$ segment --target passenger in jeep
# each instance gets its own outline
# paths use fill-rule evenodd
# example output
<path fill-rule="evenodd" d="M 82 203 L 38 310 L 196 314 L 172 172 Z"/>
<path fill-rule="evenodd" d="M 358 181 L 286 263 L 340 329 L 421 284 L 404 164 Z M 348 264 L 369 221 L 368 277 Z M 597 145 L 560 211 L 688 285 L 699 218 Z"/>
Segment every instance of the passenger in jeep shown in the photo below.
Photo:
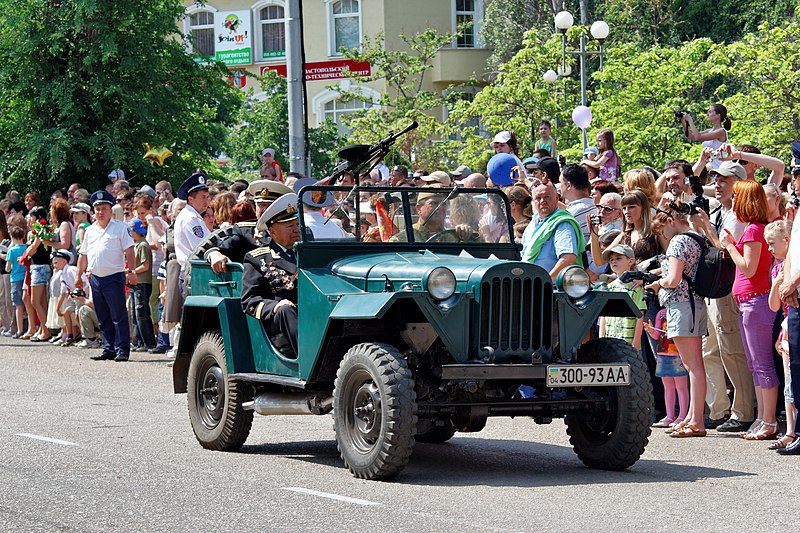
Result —
<path fill-rule="evenodd" d="M 272 239 L 267 246 L 259 247 L 245 255 L 242 283 L 242 293 L 241 304 L 245 313 L 261 321 L 274 346 L 286 356 L 293 358 L 297 357 L 297 336 L 298 326 L 297 303 L 297 263 L 293 245 L 300 240 L 296 194 L 290 193 L 282 196 L 271 205 L 259 218 L 256 229 L 262 231 L 268 229 Z"/>

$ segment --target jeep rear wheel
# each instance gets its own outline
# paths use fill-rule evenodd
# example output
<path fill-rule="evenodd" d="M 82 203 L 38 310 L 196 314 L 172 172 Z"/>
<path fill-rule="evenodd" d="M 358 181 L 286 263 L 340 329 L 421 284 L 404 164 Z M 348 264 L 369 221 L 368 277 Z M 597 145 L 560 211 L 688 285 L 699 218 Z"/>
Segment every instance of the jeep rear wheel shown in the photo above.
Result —
<path fill-rule="evenodd" d="M 229 451 L 240 449 L 246 440 L 252 425 L 253 413 L 242 408 L 245 391 L 245 385 L 227 377 L 224 342 L 219 332 L 208 332 L 203 334 L 197 342 L 193 351 L 188 371 L 187 390 L 189 416 L 194 433 L 200 445 L 207 449 Z"/>
<path fill-rule="evenodd" d="M 586 392 L 609 397 L 609 409 L 567 415 L 565 420 L 570 441 L 576 454 L 585 465 L 594 468 L 609 470 L 622 470 L 634 464 L 644 451 L 649 438 L 652 409 L 652 388 L 645 362 L 631 345 L 619 339 L 603 338 L 590 341 L 582 346 L 578 354 L 578 362 L 583 363 L 626 363 L 630 365 L 630 385 L 621 387 L 593 388 Z"/>
<path fill-rule="evenodd" d="M 354 346 L 345 355 L 337 372 L 334 389 L 334 426 L 338 448 L 344 462 L 355 477 L 367 479 L 385 479 L 395 476 L 408 463 L 413 448 L 416 423 L 416 397 L 412 376 L 405 360 L 395 347 L 386 344 L 366 343 Z"/>

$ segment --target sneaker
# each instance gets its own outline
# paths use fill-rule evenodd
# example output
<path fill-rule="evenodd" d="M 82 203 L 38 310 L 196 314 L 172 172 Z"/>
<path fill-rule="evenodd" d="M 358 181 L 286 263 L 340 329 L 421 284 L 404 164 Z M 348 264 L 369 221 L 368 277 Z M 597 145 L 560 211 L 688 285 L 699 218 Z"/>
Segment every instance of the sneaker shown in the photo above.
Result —
<path fill-rule="evenodd" d="M 55 344 L 61 341 L 62 339 L 62 337 L 60 333 L 59 335 L 55 335 L 51 338 L 53 339 L 48 339 L 48 342 L 52 343 L 50 344 Z"/>
<path fill-rule="evenodd" d="M 74 339 L 71 337 L 66 337 L 64 340 L 59 343 L 57 343 L 57 346 L 66 347 L 71 345 L 74 343 Z"/>
<path fill-rule="evenodd" d="M 721 424 L 716 428 L 716 431 L 721 432 L 730 432 L 734 433 L 743 432 L 747 431 L 753 423 L 755 421 L 741 421 L 733 418 L 729 418 L 728 420 Z"/>
<path fill-rule="evenodd" d="M 166 357 L 174 359 L 175 357 L 176 359 L 177 351 L 176 347 L 172 347 L 169 351 L 166 352 Z"/>
<path fill-rule="evenodd" d="M 2 332 L 2 336 L 7 337 L 12 337 L 15 335 L 13 331 L 10 329 L 6 329 L 6 330 Z"/>
<path fill-rule="evenodd" d="M 98 338 L 94 338 L 89 341 L 89 347 L 92 348 L 98 348 L 102 346 L 102 341 Z"/>
<path fill-rule="evenodd" d="M 706 429 L 716 429 L 723 424 L 728 420 L 727 418 L 713 419 L 709 417 L 704 417 L 704 424 Z"/>

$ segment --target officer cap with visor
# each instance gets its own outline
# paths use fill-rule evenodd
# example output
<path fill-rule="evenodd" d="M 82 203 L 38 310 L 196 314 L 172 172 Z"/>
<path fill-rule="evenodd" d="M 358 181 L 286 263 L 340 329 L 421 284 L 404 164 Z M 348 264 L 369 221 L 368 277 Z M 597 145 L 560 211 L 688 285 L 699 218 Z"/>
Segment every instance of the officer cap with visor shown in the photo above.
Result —
<path fill-rule="evenodd" d="M 297 200 L 297 195 L 293 193 L 289 193 L 281 196 L 270 205 L 259 218 L 256 227 L 257 230 L 262 231 L 267 230 L 272 224 L 294 220 L 298 219 Z"/>
<path fill-rule="evenodd" d="M 208 177 L 203 172 L 196 172 L 183 182 L 178 191 L 177 197 L 182 200 L 187 201 L 189 194 L 202 190 L 208 190 L 208 184 L 207 186 Z"/>

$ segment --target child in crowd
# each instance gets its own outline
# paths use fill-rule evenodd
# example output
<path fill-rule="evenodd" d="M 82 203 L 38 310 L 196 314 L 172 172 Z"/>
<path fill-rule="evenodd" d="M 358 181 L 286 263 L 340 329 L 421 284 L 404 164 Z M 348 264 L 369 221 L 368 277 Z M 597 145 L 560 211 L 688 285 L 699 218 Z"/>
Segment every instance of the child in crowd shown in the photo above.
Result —
<path fill-rule="evenodd" d="M 593 159 L 585 158 L 581 163 L 581 165 L 594 168 L 599 170 L 598 178 L 603 181 L 616 182 L 620 177 L 620 162 L 614 147 L 614 135 L 612 130 L 608 129 L 601 129 L 596 136 L 598 155 Z"/>
<path fill-rule="evenodd" d="M 58 250 L 53 253 L 52 263 L 55 271 L 60 272 L 59 291 L 55 306 L 57 316 L 63 319 L 63 331 L 61 337 L 61 341 L 55 344 L 61 346 L 69 346 L 74 342 L 76 337 L 75 326 L 75 303 L 70 296 L 71 291 L 75 288 L 75 279 L 77 271 L 76 267 L 69 264 L 72 260 L 72 253 L 67 250 Z"/>
<path fill-rule="evenodd" d="M 540 135 L 540 140 L 537 141 L 534 149 L 547 151 L 548 155 L 553 158 L 557 158 L 557 147 L 555 139 L 551 137 L 552 131 L 551 123 L 546 120 L 541 120 L 538 125 L 538 131 Z"/>
<path fill-rule="evenodd" d="M 600 275 L 612 273 L 610 267 L 607 263 L 600 266 L 596 265 L 590 255 L 590 263 L 587 268 L 587 272 L 590 276 L 590 280 L 594 283 L 598 281 Z M 599 244 L 601 255 L 614 241 L 619 235 L 621 231 L 609 231 L 599 236 Z M 594 232 L 594 227 L 592 229 Z"/>
<path fill-rule="evenodd" d="M 635 282 L 624 283 L 618 279 L 624 272 L 636 270 L 636 262 L 633 249 L 628 245 L 618 244 L 606 249 L 603 253 L 603 258 L 607 261 L 617 278 L 608 285 L 608 291 L 627 292 L 634 304 L 642 311 L 647 309 L 644 299 L 644 292 L 641 284 L 634 288 Z M 600 337 L 609 337 L 621 339 L 633 345 L 636 350 L 640 350 L 643 327 L 643 318 L 623 317 L 601 317 L 599 322 L 600 328 Z"/>
<path fill-rule="evenodd" d="M 775 263 L 771 271 L 772 284 L 769 296 L 769 305 L 771 310 L 777 312 L 782 306 L 779 294 L 779 289 L 784 279 L 783 262 L 788 253 L 791 230 L 791 222 L 784 220 L 779 220 L 769 224 L 765 227 L 764 236 L 770 251 L 775 259 Z M 776 345 L 776 350 L 782 356 L 785 378 L 785 391 L 786 433 L 768 448 L 774 450 L 784 449 L 796 440 L 796 413 L 792 391 L 791 373 L 789 367 L 788 328 L 787 309 L 784 308 L 782 326 Z"/>
<path fill-rule="evenodd" d="M 133 289 L 133 321 L 138 341 L 138 345 L 134 347 L 134 351 L 146 351 L 156 346 L 149 302 L 152 289 L 152 277 L 151 273 L 152 257 L 152 251 L 149 244 L 146 240 L 147 228 L 141 219 L 134 217 L 129 222 L 134 243 L 135 268 L 133 269 L 137 276 L 137 283 Z"/>
<path fill-rule="evenodd" d="M 666 428 L 674 426 L 675 422 L 685 419 L 688 410 L 689 400 L 689 389 L 688 372 L 681 360 L 680 355 L 674 343 L 667 336 L 667 322 L 666 309 L 660 309 L 656 315 L 655 320 L 655 327 L 651 321 L 643 326 L 650 337 L 657 341 L 656 357 L 657 361 L 655 375 L 661 379 L 663 384 L 666 415 L 663 419 L 655 423 L 653 427 L 661 427 Z M 674 416 L 676 393 L 678 397 L 679 409 L 678 417 Z"/>
<path fill-rule="evenodd" d="M 15 225 L 9 227 L 9 232 L 11 239 L 11 245 L 6 256 L 6 271 L 10 273 L 11 295 L 11 301 L 15 308 L 16 323 L 17 331 L 12 337 L 16 339 L 23 335 L 24 315 L 23 288 L 26 272 L 25 266 L 20 263 L 20 259 L 27 248 L 24 243 L 25 235 L 25 229 Z"/>

